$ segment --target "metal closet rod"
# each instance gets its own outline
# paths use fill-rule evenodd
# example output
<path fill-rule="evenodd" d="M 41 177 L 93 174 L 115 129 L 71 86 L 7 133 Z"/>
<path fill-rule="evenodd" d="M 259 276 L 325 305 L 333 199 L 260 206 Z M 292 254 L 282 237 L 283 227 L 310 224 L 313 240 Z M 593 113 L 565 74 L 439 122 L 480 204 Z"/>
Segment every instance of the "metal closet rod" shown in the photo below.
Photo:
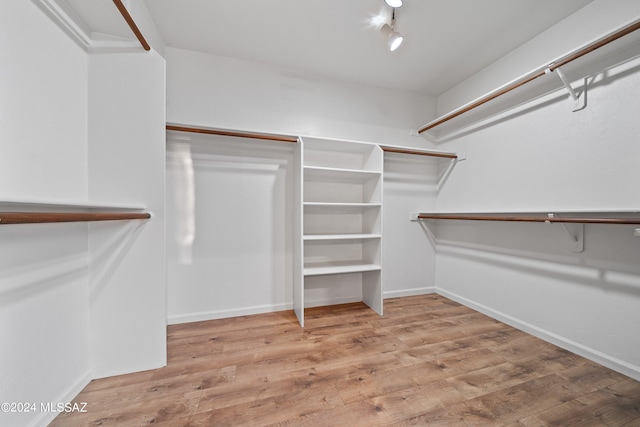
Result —
<path fill-rule="evenodd" d="M 463 114 L 521 86 L 546 74 L 547 70 L 552 71 L 618 39 L 639 29 L 640 29 L 640 20 L 639 20 L 603 38 L 580 49 L 573 53 L 555 60 L 548 66 L 546 66 L 530 75 L 524 77 L 508 86 L 489 94 L 459 110 L 448 114 L 437 120 L 418 129 L 418 133 L 422 133 Z"/>
<path fill-rule="evenodd" d="M 484 221 L 504 221 L 527 222 L 565 223 L 600 224 L 640 224 L 640 218 L 613 218 L 591 217 L 546 217 L 524 216 L 517 216 L 511 215 L 507 216 L 495 215 L 456 214 L 418 213 L 417 218 L 420 219 L 459 220 Z"/>
<path fill-rule="evenodd" d="M 114 3 L 127 23 L 134 34 L 142 46 L 148 52 L 151 48 L 133 19 L 127 9 L 122 2 L 122 0 L 113 0 Z"/>
<path fill-rule="evenodd" d="M 129 213 L 79 212 L 4 212 L 0 214 L 0 225 L 5 224 L 19 224 L 42 223 L 82 222 L 103 221 L 148 219 L 151 218 L 151 214 L 147 212 L 137 213 Z"/>
<path fill-rule="evenodd" d="M 234 131 L 210 129 L 194 127 L 170 125 L 166 125 L 166 130 L 171 131 L 189 132 L 194 133 L 216 135 L 237 137 L 258 139 L 291 143 L 297 143 L 297 137 L 292 136 L 256 133 Z"/>
<path fill-rule="evenodd" d="M 385 146 L 379 146 L 383 151 L 397 153 L 435 157 L 454 159 L 456 159 L 459 157 L 457 155 L 452 153 L 436 152 L 420 150 L 413 150 L 393 147 Z"/>

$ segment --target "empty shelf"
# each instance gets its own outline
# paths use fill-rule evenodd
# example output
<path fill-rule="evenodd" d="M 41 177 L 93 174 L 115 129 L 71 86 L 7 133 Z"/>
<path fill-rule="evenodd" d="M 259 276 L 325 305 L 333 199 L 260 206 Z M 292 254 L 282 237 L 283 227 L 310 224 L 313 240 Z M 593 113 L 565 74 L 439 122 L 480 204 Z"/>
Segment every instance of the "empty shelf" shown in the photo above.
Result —
<path fill-rule="evenodd" d="M 372 271 L 378 271 L 382 268 L 378 265 L 354 262 L 333 262 L 329 263 L 315 263 L 304 267 L 304 276 L 311 276 L 337 274 L 354 273 Z"/>
<path fill-rule="evenodd" d="M 377 239 L 381 238 L 381 234 L 312 234 L 308 235 L 304 235 L 304 241 L 341 240 L 352 240 L 373 239 Z"/>
<path fill-rule="evenodd" d="M 305 166 L 304 169 L 305 180 L 312 180 L 336 182 L 363 182 L 372 179 L 381 177 L 381 172 L 377 171 L 371 171 L 355 169 L 345 169 L 321 167 L 313 167 Z"/>

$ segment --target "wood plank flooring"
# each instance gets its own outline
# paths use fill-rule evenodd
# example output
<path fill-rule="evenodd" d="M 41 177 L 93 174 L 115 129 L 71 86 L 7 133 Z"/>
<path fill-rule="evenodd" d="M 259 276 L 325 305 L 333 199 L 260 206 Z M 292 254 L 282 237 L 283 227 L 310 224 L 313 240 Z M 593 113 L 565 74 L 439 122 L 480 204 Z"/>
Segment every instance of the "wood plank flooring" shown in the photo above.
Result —
<path fill-rule="evenodd" d="M 306 328 L 300 328 L 292 311 L 273 313 L 170 326 L 168 330 L 168 367 L 93 381 L 77 396 L 75 402 L 87 402 L 87 413 L 61 414 L 50 426 L 62 426 L 350 426 L 640 426 L 640 383 L 508 326 L 443 297 L 434 294 L 385 300 L 385 317 L 381 317 L 361 303 L 306 309 Z"/>

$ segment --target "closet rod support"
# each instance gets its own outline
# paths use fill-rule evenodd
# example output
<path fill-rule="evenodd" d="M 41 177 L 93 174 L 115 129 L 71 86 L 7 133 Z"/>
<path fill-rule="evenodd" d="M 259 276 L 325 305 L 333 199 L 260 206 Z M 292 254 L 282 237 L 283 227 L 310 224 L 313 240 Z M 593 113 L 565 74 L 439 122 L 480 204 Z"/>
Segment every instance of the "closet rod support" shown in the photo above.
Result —
<path fill-rule="evenodd" d="M 579 253 L 584 252 L 584 224 L 579 224 L 573 223 L 570 225 L 564 222 L 557 222 L 563 227 L 569 238 L 571 242 L 572 252 Z M 557 218 L 553 213 L 549 213 L 547 217 L 551 220 L 545 222 L 550 224 L 552 219 Z M 573 231 L 568 228 L 571 227 Z"/>
<path fill-rule="evenodd" d="M 558 67 L 553 68 L 554 64 L 550 64 L 548 68 L 545 70 L 545 74 L 548 74 L 554 72 L 556 73 L 567 90 L 573 101 L 573 107 L 572 111 L 575 112 L 582 110 L 586 107 L 586 92 L 587 84 L 585 78 L 583 89 L 581 94 L 576 93 L 575 89 L 572 87 L 563 71 Z"/>

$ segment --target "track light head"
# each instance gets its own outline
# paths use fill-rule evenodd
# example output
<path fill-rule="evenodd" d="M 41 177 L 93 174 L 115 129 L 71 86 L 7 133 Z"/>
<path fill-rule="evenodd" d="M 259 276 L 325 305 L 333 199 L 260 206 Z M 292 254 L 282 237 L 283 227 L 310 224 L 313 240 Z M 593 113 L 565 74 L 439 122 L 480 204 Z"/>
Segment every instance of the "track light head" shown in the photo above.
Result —
<path fill-rule="evenodd" d="M 381 30 L 383 34 L 387 37 L 387 42 L 389 50 L 393 52 L 402 44 L 404 37 L 400 33 L 396 31 L 388 24 L 384 24 Z"/>
<path fill-rule="evenodd" d="M 402 34 L 395 30 L 395 6 L 392 10 L 391 20 L 390 23 L 385 23 L 381 28 L 382 33 L 387 37 L 387 41 L 388 47 L 391 52 L 395 51 L 402 43 L 404 38 Z M 385 0 L 389 5 L 389 2 L 402 4 L 402 0 Z"/>

